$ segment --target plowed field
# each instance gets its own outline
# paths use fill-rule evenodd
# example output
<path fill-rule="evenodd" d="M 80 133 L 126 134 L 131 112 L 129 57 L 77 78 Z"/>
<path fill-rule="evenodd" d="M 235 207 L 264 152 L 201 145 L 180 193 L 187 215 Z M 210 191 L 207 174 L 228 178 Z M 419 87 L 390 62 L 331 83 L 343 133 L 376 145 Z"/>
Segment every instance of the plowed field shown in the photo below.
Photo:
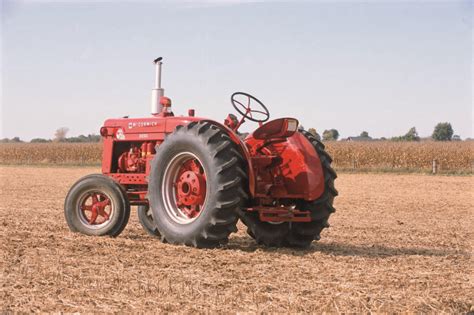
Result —
<path fill-rule="evenodd" d="M 161 311 L 184 312 L 239 312 L 359 312 L 363 311 L 394 312 L 466 312 L 473 310 L 474 284 L 472 252 L 473 239 L 474 177 L 380 174 L 341 174 L 335 183 L 340 193 L 335 203 L 337 211 L 330 219 L 331 227 L 323 232 L 321 241 L 315 242 L 309 250 L 268 249 L 257 246 L 246 234 L 243 226 L 232 236 L 228 245 L 220 249 L 204 250 L 163 244 L 147 235 L 140 227 L 134 210 L 129 225 L 118 238 L 95 238 L 70 233 L 63 217 L 63 202 L 69 186 L 81 176 L 99 171 L 95 168 L 0 167 L 1 271 L 0 311 L 31 312 L 37 311 L 92 312 L 142 312 Z"/>

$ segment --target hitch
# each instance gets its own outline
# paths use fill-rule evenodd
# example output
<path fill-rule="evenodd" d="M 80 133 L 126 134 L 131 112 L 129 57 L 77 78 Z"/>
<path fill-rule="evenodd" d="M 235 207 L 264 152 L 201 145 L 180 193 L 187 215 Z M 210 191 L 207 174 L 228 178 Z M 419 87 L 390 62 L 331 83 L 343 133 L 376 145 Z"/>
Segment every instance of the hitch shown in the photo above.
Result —
<path fill-rule="evenodd" d="M 296 209 L 292 207 L 273 207 L 257 206 L 259 207 L 248 208 L 245 210 L 250 211 L 258 211 L 260 220 L 264 222 L 278 223 L 285 222 L 311 222 L 311 215 L 309 211 L 303 211 Z"/>

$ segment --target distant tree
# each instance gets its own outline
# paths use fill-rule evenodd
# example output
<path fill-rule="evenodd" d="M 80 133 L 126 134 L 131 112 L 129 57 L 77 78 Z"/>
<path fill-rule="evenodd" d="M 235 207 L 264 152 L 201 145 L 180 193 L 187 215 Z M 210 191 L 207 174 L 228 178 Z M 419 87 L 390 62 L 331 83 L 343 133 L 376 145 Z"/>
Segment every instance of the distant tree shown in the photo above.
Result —
<path fill-rule="evenodd" d="M 51 142 L 51 140 L 42 138 L 35 138 L 30 141 L 32 143 L 46 143 Z"/>
<path fill-rule="evenodd" d="M 82 135 L 81 135 L 77 137 L 70 137 L 65 139 L 64 141 L 67 142 L 77 143 L 82 142 L 88 142 L 88 138 L 86 136 Z"/>
<path fill-rule="evenodd" d="M 403 136 L 404 140 L 409 141 L 419 141 L 420 139 L 420 138 L 417 131 L 415 127 L 411 127 L 408 132 Z"/>
<path fill-rule="evenodd" d="M 308 132 L 312 134 L 316 139 L 321 140 L 321 137 L 317 132 L 315 128 L 310 128 L 309 127 Z"/>
<path fill-rule="evenodd" d="M 73 137 L 65 138 L 64 141 L 67 142 L 77 143 L 92 142 L 100 142 L 101 138 L 101 136 L 99 135 L 90 134 L 86 136 L 84 135 L 80 135 L 77 137 Z"/>
<path fill-rule="evenodd" d="M 453 134 L 453 129 L 450 123 L 446 122 L 444 123 L 439 123 L 436 125 L 432 135 L 432 138 L 436 141 L 451 141 Z"/>
<path fill-rule="evenodd" d="M 394 137 L 390 140 L 395 141 L 420 141 L 420 138 L 417 132 L 415 127 L 412 127 L 405 135 L 397 137 Z"/>
<path fill-rule="evenodd" d="M 14 137 L 10 139 L 6 138 L 4 138 L 0 140 L 0 143 L 19 143 L 24 142 L 18 137 Z"/>
<path fill-rule="evenodd" d="M 57 142 L 64 142 L 66 138 L 66 136 L 69 130 L 67 127 L 62 127 L 58 129 L 57 129 L 55 133 L 54 141 Z"/>
<path fill-rule="evenodd" d="M 102 138 L 100 135 L 90 134 L 88 136 L 89 141 L 92 142 L 99 142 L 103 139 Z"/>
<path fill-rule="evenodd" d="M 452 140 L 453 141 L 462 141 L 461 137 L 458 135 L 453 135 Z"/>
<path fill-rule="evenodd" d="M 323 140 L 326 141 L 336 141 L 339 137 L 339 132 L 335 129 L 331 129 L 329 130 L 325 130 L 323 133 Z"/>
<path fill-rule="evenodd" d="M 362 133 L 361 131 L 360 137 L 368 138 L 369 136 L 368 132 L 367 131 L 363 131 Z"/>

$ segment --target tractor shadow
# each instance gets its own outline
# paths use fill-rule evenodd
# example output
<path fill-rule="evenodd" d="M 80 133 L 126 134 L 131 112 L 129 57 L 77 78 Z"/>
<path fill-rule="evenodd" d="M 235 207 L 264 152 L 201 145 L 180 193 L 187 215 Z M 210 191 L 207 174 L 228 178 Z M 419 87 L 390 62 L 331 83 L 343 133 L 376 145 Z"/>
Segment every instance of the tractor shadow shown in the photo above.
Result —
<path fill-rule="evenodd" d="M 288 248 L 270 248 L 257 245 L 251 238 L 244 236 L 234 236 L 223 250 L 238 250 L 250 252 L 262 251 L 268 253 L 283 254 L 297 256 L 304 256 L 319 253 L 331 256 L 346 256 L 368 258 L 385 258 L 397 256 L 421 256 L 434 257 L 461 256 L 467 257 L 471 256 L 468 252 L 461 250 L 444 249 L 417 247 L 391 247 L 383 245 L 359 245 L 335 242 L 323 243 L 325 242 L 314 242 L 308 249 Z"/>

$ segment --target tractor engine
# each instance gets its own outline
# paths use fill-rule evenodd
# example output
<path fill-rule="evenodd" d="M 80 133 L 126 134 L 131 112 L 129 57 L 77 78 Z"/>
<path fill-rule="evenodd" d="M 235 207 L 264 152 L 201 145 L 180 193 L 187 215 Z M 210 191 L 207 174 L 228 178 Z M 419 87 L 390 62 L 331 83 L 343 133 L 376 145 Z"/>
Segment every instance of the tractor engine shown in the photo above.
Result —
<path fill-rule="evenodd" d="M 129 150 L 123 153 L 119 156 L 118 163 L 118 173 L 145 173 L 146 169 L 147 162 L 147 158 L 154 154 L 155 154 L 154 142 L 145 142 L 140 145 L 132 144 Z"/>

